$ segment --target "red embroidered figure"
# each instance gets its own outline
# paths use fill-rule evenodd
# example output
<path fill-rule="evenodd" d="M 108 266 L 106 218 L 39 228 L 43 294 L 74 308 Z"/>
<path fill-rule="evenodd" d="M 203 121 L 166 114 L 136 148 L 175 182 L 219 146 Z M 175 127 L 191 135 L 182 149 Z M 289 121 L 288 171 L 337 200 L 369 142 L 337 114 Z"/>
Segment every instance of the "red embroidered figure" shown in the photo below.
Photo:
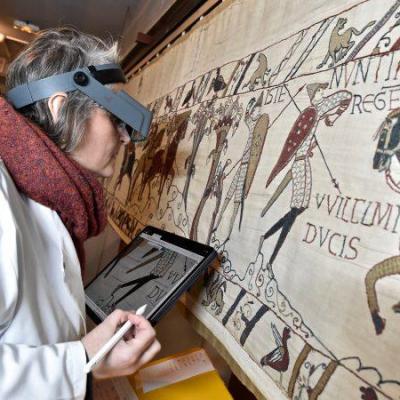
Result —
<path fill-rule="evenodd" d="M 290 182 L 292 182 L 292 194 L 290 210 L 269 229 L 265 234 L 260 237 L 259 250 L 260 253 L 264 240 L 281 230 L 277 243 L 269 260 L 271 266 L 277 255 L 296 219 L 309 205 L 311 194 L 312 179 L 310 159 L 313 155 L 312 151 L 314 147 L 319 146 L 315 135 L 319 121 L 324 119 L 326 126 L 333 126 L 334 123 L 348 107 L 352 96 L 348 90 L 340 90 L 325 98 L 324 91 L 328 85 L 324 83 L 307 84 L 307 91 L 312 105 L 301 112 L 294 124 L 287 138 L 277 162 L 267 180 L 267 188 L 278 174 L 293 160 L 291 167 L 263 210 L 260 216 L 264 216 Z M 334 185 L 339 191 L 339 186 L 331 174 L 327 164 L 326 164 Z M 325 158 L 322 154 L 325 163 Z"/>

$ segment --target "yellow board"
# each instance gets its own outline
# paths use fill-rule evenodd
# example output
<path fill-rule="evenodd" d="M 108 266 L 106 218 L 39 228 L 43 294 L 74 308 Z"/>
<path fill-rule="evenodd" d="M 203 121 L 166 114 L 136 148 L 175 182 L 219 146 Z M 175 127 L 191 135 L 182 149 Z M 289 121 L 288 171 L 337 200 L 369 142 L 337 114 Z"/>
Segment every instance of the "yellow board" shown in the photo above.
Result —
<path fill-rule="evenodd" d="M 226 388 L 222 380 L 216 370 L 214 370 L 190 377 L 175 383 L 167 384 L 165 386 L 143 393 L 143 383 L 141 380 L 139 372 L 128 378 L 134 388 L 139 400 L 201 400 L 207 399 L 208 400 L 231 400 L 233 399 Z M 148 364 L 143 368 L 146 368 L 164 363 L 171 360 L 200 351 L 202 349 L 196 348 L 185 352 L 166 357 Z M 166 381 L 167 383 L 168 377 L 163 376 Z"/>

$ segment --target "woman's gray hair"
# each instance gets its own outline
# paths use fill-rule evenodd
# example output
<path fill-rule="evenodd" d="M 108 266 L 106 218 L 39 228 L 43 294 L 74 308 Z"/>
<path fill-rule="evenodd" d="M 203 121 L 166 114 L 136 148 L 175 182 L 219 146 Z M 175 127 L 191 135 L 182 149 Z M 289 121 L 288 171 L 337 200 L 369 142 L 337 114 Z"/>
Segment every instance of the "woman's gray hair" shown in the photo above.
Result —
<path fill-rule="evenodd" d="M 94 36 L 80 32 L 74 28 L 65 27 L 56 29 L 52 29 L 41 32 L 15 60 L 10 64 L 6 78 L 6 91 L 22 84 L 73 70 L 80 67 L 118 62 L 118 56 L 117 43 L 113 42 L 108 43 Z M 47 99 L 41 100 L 18 111 L 39 125 L 64 152 L 68 153 L 74 150 L 81 141 L 87 126 L 88 121 L 94 109 L 99 106 L 92 99 L 77 90 L 67 93 L 67 97 L 59 111 L 57 121 L 54 122 L 49 108 Z"/>

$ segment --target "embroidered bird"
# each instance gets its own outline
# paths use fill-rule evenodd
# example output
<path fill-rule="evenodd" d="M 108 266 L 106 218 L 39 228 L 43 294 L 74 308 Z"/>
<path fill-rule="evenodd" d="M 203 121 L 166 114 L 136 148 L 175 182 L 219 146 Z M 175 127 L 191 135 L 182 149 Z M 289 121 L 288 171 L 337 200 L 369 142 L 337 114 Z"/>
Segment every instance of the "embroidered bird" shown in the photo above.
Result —
<path fill-rule="evenodd" d="M 275 349 L 260 359 L 261 366 L 268 366 L 272 368 L 281 373 L 281 380 L 282 378 L 282 373 L 288 370 L 289 362 L 289 354 L 287 346 L 287 342 L 290 337 L 290 331 L 288 327 L 284 327 L 281 337 L 275 325 L 276 324 L 271 323 L 272 332 L 274 337 L 275 342 L 277 346 Z"/>
<path fill-rule="evenodd" d="M 224 78 L 221 73 L 220 70 L 220 68 L 217 68 L 216 75 L 216 76 L 212 81 L 207 94 L 208 95 L 211 91 L 212 89 L 214 92 L 214 96 L 217 96 L 217 93 L 222 90 L 225 89 L 226 85 Z"/>
<path fill-rule="evenodd" d="M 364 400 L 378 400 L 377 394 L 376 394 L 375 390 L 371 387 L 360 387 L 361 395 L 361 399 Z"/>

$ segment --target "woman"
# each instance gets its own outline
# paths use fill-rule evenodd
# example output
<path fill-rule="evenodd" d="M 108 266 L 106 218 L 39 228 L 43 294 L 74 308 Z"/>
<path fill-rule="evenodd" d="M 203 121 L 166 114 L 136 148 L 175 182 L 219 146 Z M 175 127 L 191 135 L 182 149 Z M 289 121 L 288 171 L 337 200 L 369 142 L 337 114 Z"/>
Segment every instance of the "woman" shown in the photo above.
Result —
<path fill-rule="evenodd" d="M 113 334 L 120 324 L 129 319 L 135 324 L 134 338 L 119 342 L 93 371 L 94 377 L 105 378 L 130 374 L 154 357 L 160 348 L 153 329 L 145 319 L 132 313 L 117 310 L 88 334 L 85 327 L 84 296 L 81 272 L 84 262 L 83 241 L 101 232 L 106 223 L 102 192 L 98 177 L 108 177 L 113 174 L 115 158 L 120 145 L 130 141 L 126 131 L 119 128 L 110 114 L 81 92 L 77 90 L 69 93 L 58 92 L 16 112 L 4 98 L 0 100 L 0 399 L 81 399 L 85 397 L 87 378 L 84 372 L 84 365 Z M 10 65 L 6 80 L 7 91 L 22 84 L 90 65 L 117 63 L 116 45 L 110 46 L 95 37 L 67 28 L 43 31 Z"/>

